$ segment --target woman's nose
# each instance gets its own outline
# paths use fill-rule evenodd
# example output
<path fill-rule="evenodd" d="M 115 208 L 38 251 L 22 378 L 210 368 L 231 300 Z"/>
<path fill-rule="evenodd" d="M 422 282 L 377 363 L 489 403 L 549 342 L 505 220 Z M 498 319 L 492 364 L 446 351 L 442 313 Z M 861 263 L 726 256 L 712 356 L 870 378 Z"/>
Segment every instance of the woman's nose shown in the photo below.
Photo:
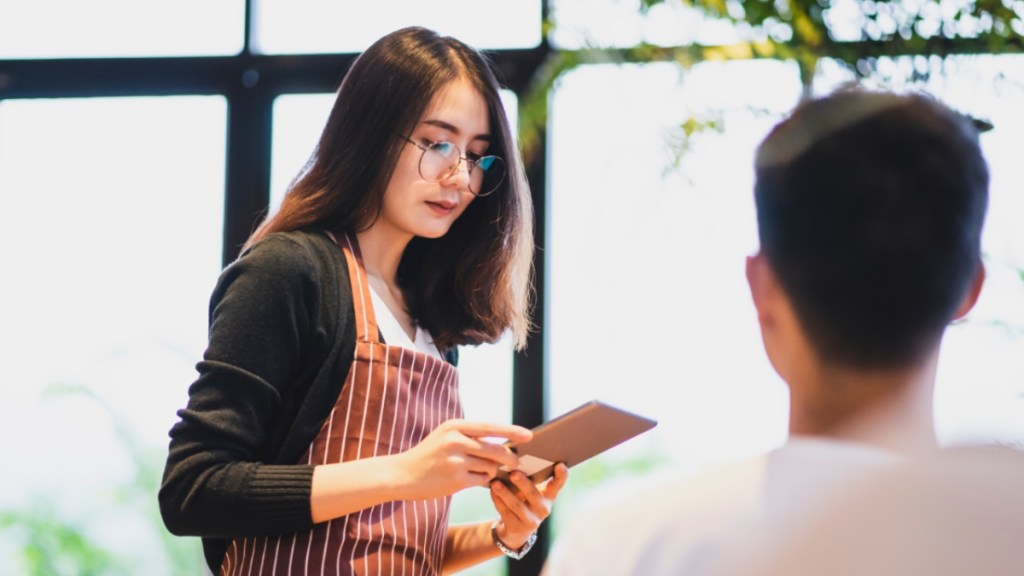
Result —
<path fill-rule="evenodd" d="M 468 188 L 470 183 L 470 165 L 468 161 L 463 158 L 459 158 L 457 162 L 449 172 L 447 176 L 444 180 L 445 184 L 456 185 L 461 188 Z"/>

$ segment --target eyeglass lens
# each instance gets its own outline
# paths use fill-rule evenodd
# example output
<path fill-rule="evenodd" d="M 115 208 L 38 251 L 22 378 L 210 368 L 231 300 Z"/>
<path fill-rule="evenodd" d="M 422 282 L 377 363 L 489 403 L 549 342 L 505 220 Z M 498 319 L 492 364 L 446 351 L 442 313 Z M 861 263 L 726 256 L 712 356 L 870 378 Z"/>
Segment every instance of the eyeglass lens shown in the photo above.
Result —
<path fill-rule="evenodd" d="M 457 146 L 449 142 L 437 142 L 424 147 L 419 166 L 421 176 L 425 179 L 431 181 L 439 181 L 451 175 L 458 169 L 460 160 L 467 162 L 470 179 L 469 188 L 477 195 L 487 194 L 495 190 L 501 182 L 504 175 L 504 164 L 501 158 L 496 156 L 484 156 L 475 160 L 465 159 Z"/>

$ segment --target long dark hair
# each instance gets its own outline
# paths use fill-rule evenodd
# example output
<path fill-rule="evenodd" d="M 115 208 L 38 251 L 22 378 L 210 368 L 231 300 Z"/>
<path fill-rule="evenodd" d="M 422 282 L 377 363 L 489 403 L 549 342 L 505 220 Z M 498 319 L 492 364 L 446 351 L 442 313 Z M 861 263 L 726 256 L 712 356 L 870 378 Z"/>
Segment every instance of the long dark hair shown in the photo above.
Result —
<path fill-rule="evenodd" d="M 278 210 L 262 222 L 246 242 L 245 249 L 274 232 L 318 228 L 341 234 L 368 229 L 380 215 L 384 193 L 394 171 L 404 141 L 399 137 L 412 131 L 436 93 L 457 79 L 469 80 L 487 103 L 492 141 L 487 153 L 503 157 L 508 167 L 506 179 L 493 194 L 473 200 L 445 236 L 437 239 L 413 238 L 400 263 L 398 277 L 409 311 L 432 335 L 439 349 L 493 342 L 510 330 L 517 348 L 521 348 L 531 327 L 530 310 L 532 303 L 533 207 L 519 152 L 503 108 L 497 78 L 486 55 L 453 38 L 419 27 L 406 27 L 380 38 L 355 60 L 342 81 L 321 138 L 305 167 L 290 185 Z"/>

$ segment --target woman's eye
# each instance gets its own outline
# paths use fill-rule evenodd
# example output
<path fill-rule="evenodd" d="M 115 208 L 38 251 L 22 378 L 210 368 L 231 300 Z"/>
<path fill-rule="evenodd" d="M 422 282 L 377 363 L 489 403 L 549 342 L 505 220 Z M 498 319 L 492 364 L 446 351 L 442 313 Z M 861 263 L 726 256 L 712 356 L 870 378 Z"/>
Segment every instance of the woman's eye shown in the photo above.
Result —
<path fill-rule="evenodd" d="M 444 155 L 449 155 L 452 151 L 454 146 L 452 143 L 445 141 L 436 141 L 431 143 L 427 145 L 432 148 L 438 152 Z"/>

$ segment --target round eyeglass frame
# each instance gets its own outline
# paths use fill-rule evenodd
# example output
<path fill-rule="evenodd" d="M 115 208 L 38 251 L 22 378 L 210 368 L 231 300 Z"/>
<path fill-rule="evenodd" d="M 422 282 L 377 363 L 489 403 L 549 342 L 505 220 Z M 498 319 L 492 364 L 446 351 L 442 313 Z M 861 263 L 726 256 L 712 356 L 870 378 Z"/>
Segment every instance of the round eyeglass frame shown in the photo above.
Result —
<path fill-rule="evenodd" d="M 470 178 L 468 189 L 475 197 L 484 197 L 490 195 L 499 188 L 505 177 L 505 162 L 500 156 L 486 155 L 474 160 L 462 155 L 462 150 L 454 143 L 442 140 L 425 145 L 415 141 L 408 137 L 403 138 L 408 142 L 421 150 L 421 154 L 416 167 L 422 179 L 431 182 L 438 182 L 455 174 L 464 160 L 467 164 Z M 436 152 L 436 148 L 442 145 L 451 146 L 454 150 L 457 160 L 448 169 L 440 169 L 436 178 L 428 178 L 424 173 L 423 164 L 428 152 L 435 151 L 439 156 L 444 157 L 440 152 Z M 485 191 L 479 192 L 472 188 L 473 170 L 479 170 L 481 175 L 480 183 L 483 184 L 488 172 L 500 168 L 501 174 L 495 177 L 492 188 Z M 487 169 L 480 167 L 480 162 L 486 159 L 492 159 L 493 165 Z"/>

